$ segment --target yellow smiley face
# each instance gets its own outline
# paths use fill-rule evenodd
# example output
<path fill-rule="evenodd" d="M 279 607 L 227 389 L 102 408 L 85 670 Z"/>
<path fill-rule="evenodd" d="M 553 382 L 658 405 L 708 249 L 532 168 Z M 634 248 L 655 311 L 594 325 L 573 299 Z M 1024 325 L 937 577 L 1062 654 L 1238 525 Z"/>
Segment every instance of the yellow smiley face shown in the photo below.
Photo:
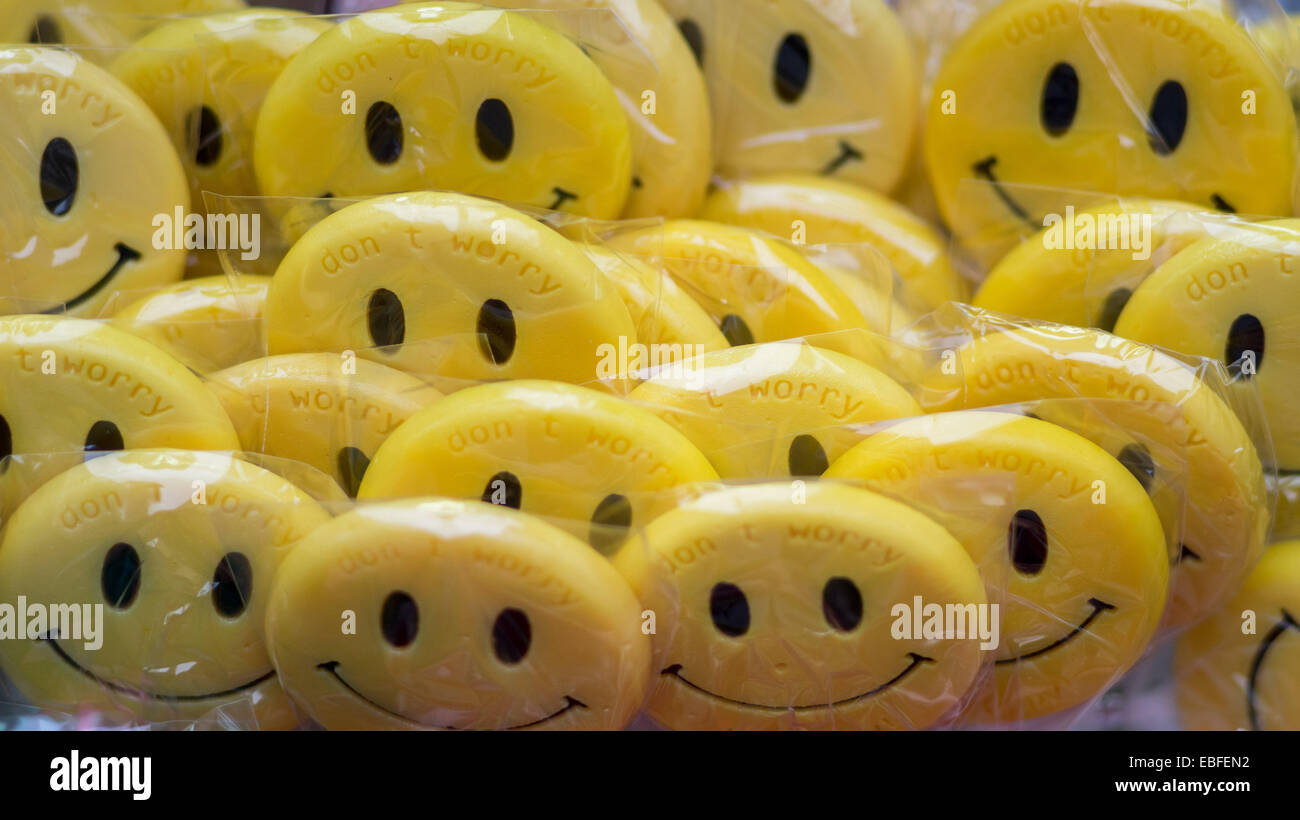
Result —
<path fill-rule="evenodd" d="M 900 609 L 929 604 L 982 610 L 987 603 L 978 573 L 958 542 L 937 524 L 899 503 L 863 490 L 827 483 L 808 484 L 805 497 L 795 500 L 789 482 L 729 489 L 704 495 L 652 522 L 641 537 L 628 541 L 614 563 L 633 586 L 645 608 L 655 613 L 654 668 L 660 674 L 646 711 L 668 728 L 765 730 L 803 728 L 886 729 L 926 728 L 960 702 L 980 668 L 979 639 L 912 634 L 912 619 L 899 617 Z"/>
<path fill-rule="evenodd" d="M 1128 470 L 1089 440 L 1047 422 L 1013 415 L 969 411 L 910 419 L 865 440 L 829 467 L 826 477 L 864 481 L 867 487 L 905 501 L 947 528 L 973 558 L 988 589 L 990 603 L 1000 604 L 1001 641 L 995 653 L 995 674 L 966 712 L 974 721 L 1031 719 L 1075 706 L 1101 693 L 1136 661 L 1155 632 L 1165 604 L 1170 568 L 1160 519 L 1142 486 Z"/>
<path fill-rule="evenodd" d="M 50 48 L 0 48 L 0 119 L 8 124 L 0 145 L 0 171 L 10 191 L 0 208 L 0 313 L 65 313 L 92 317 L 118 289 L 143 288 L 179 280 L 185 263 L 185 251 L 155 249 L 153 217 L 189 206 L 189 193 L 181 163 L 156 117 L 132 91 L 106 72 L 67 51 Z"/>
<path fill-rule="evenodd" d="M 1300 730 L 1300 540 L 1273 544 L 1234 598 L 1218 613 L 1184 635 L 1176 647 L 1174 671 L 1179 714 L 1184 727 L 1195 730 Z"/>
<path fill-rule="evenodd" d="M 239 450 L 238 438 L 224 410 L 196 376 L 161 350 L 125 332 L 85 320 L 32 316 L 0 317 L 0 522 L 36 487 L 94 453 L 128 449 L 170 447 L 199 450 Z"/>
<path fill-rule="evenodd" d="M 270 354 L 350 350 L 381 363 L 416 374 L 459 380 L 546 378 L 580 383 L 595 381 L 599 347 L 636 337 L 626 306 L 581 249 L 544 224 L 504 205 L 463 195 L 427 192 L 376 198 L 349 206 L 314 226 L 287 254 L 272 280 L 265 310 Z"/>
<path fill-rule="evenodd" d="M 351 197 L 430 188 L 457 191 L 608 220 L 621 214 L 632 180 L 629 124 L 611 84 L 579 47 L 558 33 L 522 15 L 455 2 L 372 12 L 341 22 L 292 59 L 269 90 L 257 122 L 254 163 L 262 194 L 272 196 Z"/>
<path fill-rule="evenodd" d="M 1300 418 L 1292 405 L 1300 379 L 1300 326 L 1296 314 L 1300 299 L 1300 220 L 1285 220 L 1221 230 L 1185 249 L 1160 267 L 1138 288 L 1118 319 L 1115 334 L 1188 354 L 1220 360 L 1240 381 L 1239 388 L 1258 393 L 1271 433 L 1277 466 L 1283 470 L 1300 470 Z"/>
<path fill-rule="evenodd" d="M 49 711 L 74 712 L 87 706 L 122 720 L 145 722 L 215 719 L 222 715 L 250 728 L 291 729 L 297 721 L 274 673 L 262 634 L 272 579 L 285 556 L 306 534 L 329 519 L 325 510 L 298 489 L 273 474 L 226 454 L 171 450 L 140 450 L 103 456 L 64 473 L 38 490 L 8 523 L 0 550 L 0 599 L 11 605 L 23 599 L 28 602 L 27 636 L 0 641 L 0 667 L 30 702 Z M 81 608 L 81 620 L 49 614 L 41 626 L 29 610 L 62 604 Z"/>
<path fill-rule="evenodd" d="M 245 5 L 242 0 L 90 0 L 0 0 L 0 43 L 24 43 L 50 45 L 92 46 L 86 53 L 88 58 L 99 63 L 107 60 L 158 22 L 162 15 L 194 14 L 241 8 Z"/>
<path fill-rule="evenodd" d="M 718 172 L 729 179 L 774 172 L 805 172 L 843 179 L 888 193 L 898 184 L 907 166 L 917 119 L 919 92 L 911 45 L 894 11 L 881 0 L 753 0 L 740 9 L 725 1 L 667 0 L 662 4 L 672 14 L 704 71 L 714 115 Z"/>
<path fill-rule="evenodd" d="M 649 640 L 641 633 L 641 609 L 628 586 L 613 568 L 584 544 L 537 519 L 497 507 L 442 499 L 362 506 L 317 530 L 287 560 L 278 574 L 267 618 L 268 643 L 286 691 L 319 723 L 330 729 L 617 729 L 629 722 L 643 700 L 649 674 Z"/>
<path fill-rule="evenodd" d="M 1287 92 L 1262 54 L 1238 25 L 1211 4 L 1160 0 L 1010 0 L 987 12 L 948 52 L 936 78 L 925 131 L 925 159 L 944 218 L 961 241 L 982 252 L 1006 248 L 1006 234 L 1016 230 L 1039 231 L 1046 213 L 1060 211 L 1061 191 L 1090 191 L 1181 200 L 1205 208 L 1252 214 L 1289 214 L 1297 151 L 1296 121 Z"/>
<path fill-rule="evenodd" d="M 708 461 L 688 439 L 649 412 L 594 390 L 553 382 L 513 381 L 463 389 L 408 418 L 380 447 L 364 476 L 358 498 L 371 499 L 433 495 L 480 500 L 554 518 L 557 524 L 586 539 L 601 552 L 613 552 L 632 529 L 642 526 L 674 504 L 681 486 L 718 478 Z"/>

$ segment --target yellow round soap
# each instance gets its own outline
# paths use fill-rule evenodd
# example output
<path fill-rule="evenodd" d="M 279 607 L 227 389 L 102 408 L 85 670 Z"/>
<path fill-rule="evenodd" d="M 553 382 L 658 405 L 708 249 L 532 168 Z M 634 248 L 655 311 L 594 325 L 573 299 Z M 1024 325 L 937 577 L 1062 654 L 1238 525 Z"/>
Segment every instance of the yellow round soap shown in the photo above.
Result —
<path fill-rule="evenodd" d="M 171 721 L 262 729 L 287 729 L 297 722 L 274 671 L 264 640 L 264 616 L 278 566 L 301 539 L 330 518 L 323 508 L 300 490 L 273 474 L 227 454 L 174 450 L 138 450 L 107 455 L 69 470 L 43 486 L 9 519 L 0 548 L 0 597 L 7 602 L 27 601 L 26 635 L 6 634 L 0 642 L 0 667 L 27 700 L 44 710 L 66 714 L 92 708 L 109 722 L 164 723 Z M 32 609 L 46 617 L 38 624 Z"/>
<path fill-rule="evenodd" d="M 960 704 L 980 669 L 980 639 L 974 634 L 915 634 L 911 609 L 933 603 L 977 611 L 988 608 L 979 573 L 958 542 L 939 525 L 900 503 L 860 489 L 819 481 L 796 497 L 789 483 L 763 484 L 708 493 L 653 521 L 641 537 L 628 542 L 614 560 L 655 620 L 653 668 L 660 673 L 646 709 L 649 715 L 668 728 L 697 730 L 848 729 L 921 729 L 933 724 Z"/>
<path fill-rule="evenodd" d="M 591 59 L 563 35 L 523 15 L 454 1 L 368 12 L 340 23 L 297 54 L 283 70 L 267 94 L 256 127 L 254 163 L 262 194 L 273 196 L 352 197 L 430 188 L 458 191 L 606 220 L 620 215 L 631 187 L 632 159 L 629 123 L 613 87 Z"/>
<path fill-rule="evenodd" d="M 287 559 L 277 576 L 267 617 L 268 644 L 285 688 L 316 722 L 330 729 L 619 729 L 631 720 L 643 700 L 649 677 L 650 639 L 642 634 L 642 611 L 630 589 L 610 564 L 572 537 L 528 515 L 486 505 L 445 500 L 415 500 L 359 507 L 316 530 Z"/>
<path fill-rule="evenodd" d="M 355 496 L 371 460 L 382 443 L 408 418 L 438 399 L 441 394 L 413 376 L 370 361 L 329 353 L 284 355 L 250 361 L 213 374 L 208 384 L 230 415 L 244 450 L 304 462 L 333 477 L 350 496 Z"/>
<path fill-rule="evenodd" d="M 959 541 L 974 560 L 988 589 L 990 603 L 999 605 L 1000 643 L 994 653 L 994 674 L 966 711 L 971 721 L 1010 721 L 1030 719 L 1076 706 L 1101 693 L 1134 664 L 1156 631 L 1166 599 L 1169 571 L 1162 525 L 1142 485 L 1125 467 L 1091 442 L 1054 424 L 1014 415 L 965 410 L 904 421 L 862 442 L 830 466 L 826 477 L 862 481 L 869 488 L 902 500 L 934 519 Z"/>
<path fill-rule="evenodd" d="M 1300 730 L 1300 540 L 1272 545 L 1237 594 L 1222 610 L 1181 637 L 1176 648 L 1174 668 L 1175 688 L 1179 714 L 1184 728 L 1196 730 Z"/>
<path fill-rule="evenodd" d="M 0 122 L 7 124 L 0 138 L 0 177 L 6 180 L 6 193 L 0 203 L 0 314 L 37 313 L 95 316 L 117 290 L 157 286 L 181 279 L 186 252 L 154 245 L 155 216 L 189 208 L 190 198 L 184 171 L 165 131 L 149 108 L 118 79 L 69 51 L 47 47 L 0 47 Z"/>

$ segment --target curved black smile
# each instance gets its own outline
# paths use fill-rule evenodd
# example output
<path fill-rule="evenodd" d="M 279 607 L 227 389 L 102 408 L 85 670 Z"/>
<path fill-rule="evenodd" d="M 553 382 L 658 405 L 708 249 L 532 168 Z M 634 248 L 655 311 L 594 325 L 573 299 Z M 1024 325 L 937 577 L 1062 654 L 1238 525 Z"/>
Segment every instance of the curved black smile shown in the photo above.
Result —
<path fill-rule="evenodd" d="M 72 299 L 42 311 L 43 314 L 58 314 L 77 307 L 95 296 L 116 276 L 127 263 L 141 259 L 140 253 L 124 243 L 119 242 L 113 247 L 119 256 L 107 273 L 83 292 Z"/>
<path fill-rule="evenodd" d="M 1006 664 L 1037 657 L 1058 648 L 1086 630 L 1089 625 L 1105 611 L 1118 608 L 1095 597 L 1089 599 L 1088 603 L 1093 607 L 1093 612 L 1081 623 L 1073 628 L 1070 633 L 1043 648 L 1011 658 L 996 660 L 996 665 Z"/>
<path fill-rule="evenodd" d="M 579 199 L 578 195 L 557 186 L 552 189 L 556 195 L 556 199 L 550 207 L 550 210 L 559 210 L 567 201 Z"/>
<path fill-rule="evenodd" d="M 775 706 L 759 704 L 732 699 L 707 690 L 689 681 L 680 674 L 681 664 L 672 665 L 662 670 L 661 675 L 670 675 L 685 685 L 712 698 L 744 707 L 778 712 L 795 711 L 805 711 L 834 708 L 846 705 L 869 698 L 897 684 L 923 663 L 934 663 L 933 659 L 914 653 L 907 653 L 911 660 L 905 669 L 889 681 L 866 692 L 829 703 L 791 706 Z"/>
<path fill-rule="evenodd" d="M 864 161 L 865 157 L 863 153 L 853 145 L 842 139 L 839 143 L 840 154 L 821 170 L 821 175 L 830 176 L 834 174 L 847 163 L 851 161 Z"/>
<path fill-rule="evenodd" d="M 337 660 L 317 664 L 317 669 L 327 672 L 350 693 L 367 704 L 384 713 L 418 727 L 457 731 L 459 727 L 438 725 L 432 726 L 421 723 L 399 713 L 393 711 L 375 702 L 353 687 L 337 673 L 337 667 L 341 664 Z M 584 703 L 570 696 L 565 696 L 566 705 L 549 715 L 529 723 L 506 727 L 505 730 L 520 730 L 534 727 L 555 719 L 575 708 L 588 708 Z"/>
<path fill-rule="evenodd" d="M 1256 689 L 1258 676 L 1265 657 L 1275 642 L 1290 628 L 1300 632 L 1300 624 L 1286 610 L 1282 610 L 1282 619 L 1266 635 L 1262 641 L 1253 659 L 1247 689 L 1247 696 L 1248 712 L 1251 729 L 1257 731 L 1261 730 L 1256 699 Z"/>
<path fill-rule="evenodd" d="M 994 172 L 994 167 L 999 159 L 994 155 L 985 158 L 972 164 L 972 169 L 978 177 L 992 184 L 996 194 L 1009 211 L 1035 231 L 1043 227 L 1040 221 L 1036 222 L 1029 214 L 1024 207 L 1009 194 Z M 1216 192 L 1210 198 L 1211 204 L 1216 210 L 1227 213 L 1236 213 L 1236 209 Z"/>
<path fill-rule="evenodd" d="M 112 691 L 139 699 L 167 702 L 194 702 L 234 695 L 253 688 L 275 677 L 275 670 L 270 671 L 256 679 L 242 685 L 221 691 L 199 695 L 170 695 L 151 693 L 105 680 L 83 667 L 67 654 L 57 642 L 57 636 L 48 636 L 41 639 L 48 644 L 61 659 L 78 672 L 99 685 Z"/>

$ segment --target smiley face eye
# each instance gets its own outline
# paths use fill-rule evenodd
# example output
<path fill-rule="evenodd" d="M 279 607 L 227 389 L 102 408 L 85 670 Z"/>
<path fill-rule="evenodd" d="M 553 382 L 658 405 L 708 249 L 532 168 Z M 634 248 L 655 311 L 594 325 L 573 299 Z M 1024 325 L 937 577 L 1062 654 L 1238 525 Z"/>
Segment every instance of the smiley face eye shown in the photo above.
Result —
<path fill-rule="evenodd" d="M 528 617 L 523 611 L 512 608 L 503 609 L 495 620 L 492 630 L 493 651 L 501 662 L 511 666 L 518 663 L 526 656 L 531 644 L 531 627 Z"/>
<path fill-rule="evenodd" d="M 1041 518 L 1032 510 L 1020 510 L 1013 517 L 1009 527 L 1008 540 L 1012 564 L 1019 573 L 1026 575 L 1035 575 L 1042 571 L 1047 559 L 1048 545 L 1045 525 Z"/>
<path fill-rule="evenodd" d="M 509 156 L 514 142 L 514 125 L 511 113 L 507 105 L 499 99 L 492 98 L 485 101 L 480 105 L 476 115 L 476 139 L 479 150 L 486 159 L 495 162 L 501 162 Z"/>
<path fill-rule="evenodd" d="M 710 593 L 710 611 L 713 623 L 718 630 L 729 637 L 738 637 L 746 633 L 750 624 L 750 612 L 746 596 L 740 588 L 730 583 L 723 582 L 715 585 Z"/>
<path fill-rule="evenodd" d="M 64 216 L 71 208 L 77 192 L 79 180 L 79 167 L 76 152 L 70 143 L 62 137 L 56 137 L 46 144 L 43 152 L 39 171 L 41 195 L 47 211 L 54 216 Z"/>
<path fill-rule="evenodd" d="M 1149 142 L 1154 152 L 1163 156 L 1172 153 L 1180 144 L 1186 129 L 1188 114 L 1188 100 L 1182 84 L 1176 81 L 1167 81 L 1158 90 L 1153 101 L 1150 114 L 1150 129 Z"/>
<path fill-rule="evenodd" d="M 233 618 L 243 613 L 252 594 L 252 567 L 246 556 L 236 551 L 225 555 L 218 564 L 212 579 L 213 588 L 211 594 L 214 607 L 222 616 Z"/>
<path fill-rule="evenodd" d="M 517 330 L 512 311 L 504 301 L 493 299 L 487 301 L 481 306 L 476 322 L 480 351 L 487 360 L 496 365 L 503 365 L 512 357 L 517 339 Z"/>
<path fill-rule="evenodd" d="M 788 450 L 788 467 L 791 476 L 821 476 L 829 466 L 828 458 L 823 448 L 814 436 L 806 434 L 800 434 L 793 439 Z"/>
<path fill-rule="evenodd" d="M 828 623 L 837 630 L 846 632 L 854 629 L 860 624 L 863 614 L 863 600 L 859 589 L 852 580 L 842 577 L 829 579 L 823 590 L 823 613 Z"/>
<path fill-rule="evenodd" d="M 1113 331 L 1120 314 L 1132 296 L 1132 290 L 1125 288 L 1119 288 L 1108 295 L 1102 307 L 1098 320 L 1097 328 L 1109 333 Z"/>
<path fill-rule="evenodd" d="M 395 648 L 402 648 L 411 644 L 415 638 L 418 631 L 419 621 L 418 607 L 413 599 L 405 592 L 395 591 L 388 595 L 383 604 L 381 615 L 381 630 L 386 641 Z"/>
<path fill-rule="evenodd" d="M 403 344 L 405 331 L 405 319 L 404 308 L 401 301 L 394 292 L 381 288 L 372 292 L 367 308 L 367 320 L 369 333 L 375 345 L 382 348 Z"/>
<path fill-rule="evenodd" d="M 592 524 L 589 540 L 593 547 L 602 553 L 609 552 L 624 540 L 632 522 L 633 512 L 630 502 L 625 496 L 616 493 L 605 496 L 597 506 L 592 516 Z"/>
<path fill-rule="evenodd" d="M 33 44 L 55 44 L 63 42 L 60 27 L 55 19 L 46 15 L 42 15 L 37 18 L 30 31 L 26 42 Z"/>
<path fill-rule="evenodd" d="M 392 164 L 400 158 L 403 147 L 403 128 L 401 116 L 392 105 L 384 101 L 373 103 L 366 114 L 365 131 L 368 149 L 375 162 L 384 165 Z"/>
<path fill-rule="evenodd" d="M 678 22 L 678 28 L 691 50 L 696 60 L 698 66 L 703 67 L 705 45 L 703 32 L 699 26 L 693 19 L 685 18 Z"/>
<path fill-rule="evenodd" d="M 135 549 L 127 543 L 117 543 L 107 552 L 101 571 L 101 590 L 106 603 L 114 609 L 125 609 L 131 606 L 137 596 L 141 580 L 141 560 Z"/>
<path fill-rule="evenodd" d="M 1125 446 L 1118 454 L 1117 459 L 1139 482 L 1145 491 L 1149 493 L 1155 476 L 1155 465 L 1147 448 L 1143 444 L 1134 443 Z"/>
<path fill-rule="evenodd" d="M 13 452 L 12 434 L 8 423 L 3 414 L 0 414 L 0 472 L 7 470 L 9 465 L 8 458 Z"/>
<path fill-rule="evenodd" d="M 109 421 L 101 420 L 95 422 L 91 427 L 86 437 L 83 449 L 87 454 L 99 452 L 119 451 L 125 449 L 123 438 L 117 426 Z"/>
<path fill-rule="evenodd" d="M 522 499 L 522 488 L 521 483 L 515 475 L 507 471 L 503 471 L 496 474 L 487 482 L 482 497 L 484 502 L 516 509 L 521 509 Z"/>
<path fill-rule="evenodd" d="M 754 344 L 755 340 L 752 332 L 741 316 L 730 314 L 723 318 L 719 324 L 720 330 L 731 346 L 735 347 Z"/>
<path fill-rule="evenodd" d="M 1040 114 L 1043 127 L 1048 134 L 1055 137 L 1061 136 L 1069 130 L 1076 116 L 1079 99 L 1079 80 L 1076 72 L 1072 65 L 1063 62 L 1055 65 L 1048 73 L 1042 93 Z"/>
<path fill-rule="evenodd" d="M 810 78 L 812 66 L 811 54 L 807 41 L 800 33 L 788 33 L 780 44 L 775 55 L 773 80 L 775 93 L 785 103 L 794 104 L 802 97 L 807 88 Z"/>
<path fill-rule="evenodd" d="M 190 152 L 199 166 L 207 167 L 216 163 L 220 157 L 223 146 L 223 136 L 221 123 L 215 112 L 207 106 L 201 106 L 187 115 L 186 123 Z"/>
<path fill-rule="evenodd" d="M 365 474 L 370 464 L 370 460 L 361 449 L 349 446 L 340 449 L 337 456 L 337 467 L 344 488 L 350 498 L 356 497 Z"/>
<path fill-rule="evenodd" d="M 1225 362 L 1233 376 L 1241 375 L 1248 379 L 1258 373 L 1263 361 L 1265 346 L 1265 331 L 1259 319 L 1251 314 L 1242 314 L 1236 318 L 1230 327 L 1225 348 Z M 1243 366 L 1247 360 L 1251 360 L 1251 367 Z"/>

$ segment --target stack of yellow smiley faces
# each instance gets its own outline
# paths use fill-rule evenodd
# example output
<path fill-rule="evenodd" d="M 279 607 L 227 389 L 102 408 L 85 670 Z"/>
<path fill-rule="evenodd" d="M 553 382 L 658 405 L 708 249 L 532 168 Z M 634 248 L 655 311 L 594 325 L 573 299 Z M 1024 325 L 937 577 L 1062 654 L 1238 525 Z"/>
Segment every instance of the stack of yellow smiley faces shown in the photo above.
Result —
<path fill-rule="evenodd" d="M 1002 0 L 941 49 L 883 0 L 417 0 L 327 16 L 203 0 L 139 21 L 118 0 L 0 0 L 0 722 L 34 714 L 59 726 L 363 730 L 911 730 L 1087 726 L 1093 707 L 1138 664 L 1176 645 L 1167 694 L 1186 728 L 1297 728 L 1296 534 L 1300 532 L 1300 428 L 1287 400 L 1300 386 L 1300 138 L 1280 57 L 1212 0 Z"/>

